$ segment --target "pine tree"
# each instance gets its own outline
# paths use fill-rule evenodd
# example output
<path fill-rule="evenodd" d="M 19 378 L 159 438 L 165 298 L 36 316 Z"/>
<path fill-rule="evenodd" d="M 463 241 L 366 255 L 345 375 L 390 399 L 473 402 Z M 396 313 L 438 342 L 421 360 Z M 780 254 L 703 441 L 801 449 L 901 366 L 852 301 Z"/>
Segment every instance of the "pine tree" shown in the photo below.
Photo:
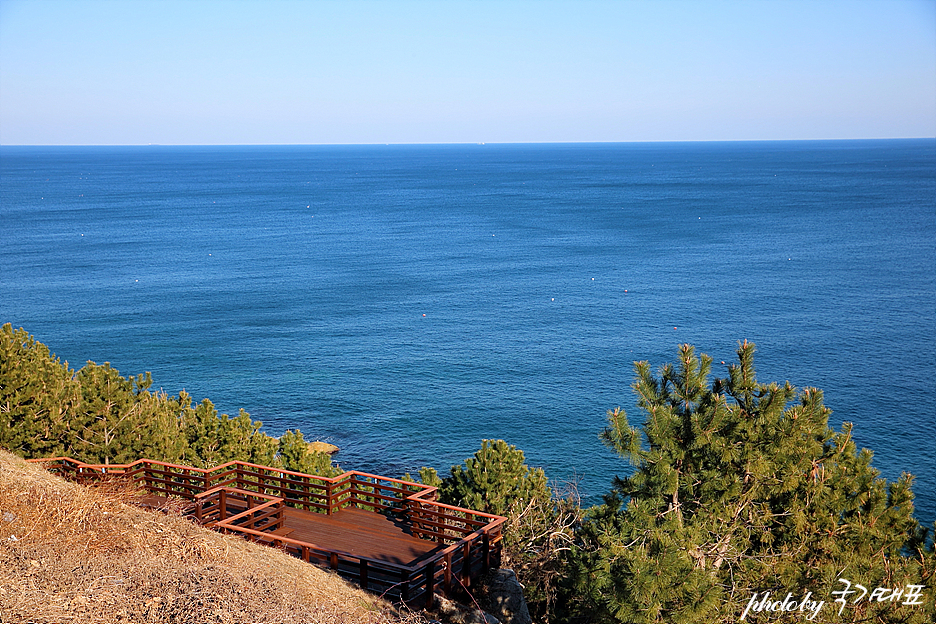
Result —
<path fill-rule="evenodd" d="M 130 439 L 122 441 L 128 450 L 127 454 L 135 459 L 146 458 L 175 463 L 180 463 L 186 449 L 186 440 L 181 427 L 181 416 L 183 409 L 180 397 L 170 397 L 163 391 L 153 393 L 146 390 L 137 393 L 135 399 L 139 406 L 139 412 L 143 417 L 141 422 Z"/>
<path fill-rule="evenodd" d="M 278 439 L 278 458 L 283 467 L 289 470 L 306 474 L 330 477 L 338 476 L 342 471 L 332 464 L 331 457 L 326 453 L 312 450 L 300 430 L 288 430 Z"/>
<path fill-rule="evenodd" d="M 220 421 L 218 413 L 210 399 L 205 398 L 196 407 L 192 407 L 192 398 L 187 392 L 181 391 L 179 397 L 181 407 L 180 426 L 186 442 L 182 460 L 183 464 L 204 468 L 216 465 L 222 462 L 220 450 L 219 431 Z"/>
<path fill-rule="evenodd" d="M 846 607 L 839 618 L 836 607 L 827 607 L 824 621 L 932 622 L 933 551 L 924 547 L 925 535 L 914 518 L 910 475 L 888 485 L 871 466 L 871 452 L 856 452 L 849 424 L 839 434 L 828 427 L 829 412 L 818 389 L 798 391 L 789 384 L 758 384 L 753 365 L 754 344 L 745 342 L 738 348 L 739 363 L 729 367 L 729 377 L 709 383 L 711 357 L 697 357 L 691 345 L 680 346 L 678 364 L 664 366 L 656 378 L 645 361 L 636 363 L 638 405 L 647 418 L 642 428 L 632 427 L 623 409 L 609 411 L 609 427 L 601 434 L 605 443 L 637 466 L 631 477 L 616 480 L 604 504 L 590 510 L 578 534 L 580 545 L 572 562 L 573 594 L 581 620 L 611 622 L 737 622 L 750 598 L 757 592 L 801 596 L 809 592 L 830 601 L 842 577 L 869 587 L 896 587 L 924 583 L 931 589 L 927 607 L 867 601 Z M 777 613 L 749 613 L 744 621 L 767 621 Z"/>
<path fill-rule="evenodd" d="M 502 440 L 483 440 L 481 448 L 461 465 L 452 467 L 450 476 L 440 481 L 434 470 L 425 468 L 419 471 L 422 482 L 430 485 L 438 484 L 441 501 L 468 508 L 506 516 L 507 521 L 503 529 L 505 564 L 512 567 L 525 588 L 525 595 L 532 615 L 540 622 L 555 621 L 550 614 L 556 597 L 556 587 L 562 575 L 562 554 L 572 541 L 573 527 L 580 519 L 579 500 L 574 491 L 565 496 L 555 496 L 542 468 L 529 468 L 522 451 Z"/>
<path fill-rule="evenodd" d="M 551 494 L 544 471 L 539 468 L 532 469 L 526 465 L 524 452 L 502 440 L 482 440 L 482 446 L 473 457 L 466 459 L 463 465 L 452 467 L 450 478 L 444 480 L 440 493 L 442 499 L 456 501 L 469 508 L 505 516 L 518 502 L 540 499 L 550 500 Z"/>
<path fill-rule="evenodd" d="M 145 458 L 208 468 L 234 459 L 326 476 L 340 473 L 327 454 L 311 451 L 298 429 L 279 440 L 260 431 L 262 423 L 253 421 L 244 409 L 235 417 L 219 414 L 208 398 L 193 408 L 191 396 L 183 390 L 177 397 L 169 397 L 164 391 L 150 392 L 153 382 L 150 372 L 125 378 L 107 362 L 101 365 L 89 361 L 77 374 L 53 356 L 47 347 L 21 329 L 14 330 L 9 322 L 0 329 L 0 446 L 27 458 L 65 455 L 90 463 L 124 463 Z"/>
<path fill-rule="evenodd" d="M 261 432 L 262 422 L 252 420 L 249 413 L 241 408 L 237 417 L 230 418 L 227 414 L 222 414 L 220 423 L 221 449 L 224 461 L 236 459 L 252 463 L 271 466 L 275 461 L 278 447 L 277 440 Z"/>
<path fill-rule="evenodd" d="M 68 452 L 72 422 L 81 399 L 79 385 L 70 369 L 51 354 L 46 346 L 37 341 L 22 328 L 14 330 L 9 322 L 0 329 L 0 446 L 27 458 L 62 455 Z"/>
<path fill-rule="evenodd" d="M 261 432 L 262 422 L 253 421 L 245 410 L 241 409 L 237 417 L 232 418 L 227 414 L 219 414 L 210 400 L 204 399 L 196 408 L 192 409 L 189 395 L 182 393 L 179 398 L 182 405 L 181 426 L 188 446 L 183 458 L 187 463 L 201 467 L 209 467 L 233 460 L 237 460 L 264 465 L 271 465 L 275 463 L 278 446 L 277 440 Z"/>
<path fill-rule="evenodd" d="M 142 439 L 147 415 L 136 397 L 152 383 L 148 374 L 137 378 L 125 378 L 106 361 L 102 366 L 89 361 L 75 376 L 81 387 L 81 404 L 72 426 L 77 438 L 71 450 L 75 457 L 93 463 L 123 463 L 135 460 L 133 447 Z"/>
<path fill-rule="evenodd" d="M 428 467 L 421 467 L 415 477 L 409 473 L 404 474 L 401 478 L 402 480 L 438 488 L 442 487 L 443 483 L 443 479 L 439 477 L 438 473 L 434 468 Z"/>

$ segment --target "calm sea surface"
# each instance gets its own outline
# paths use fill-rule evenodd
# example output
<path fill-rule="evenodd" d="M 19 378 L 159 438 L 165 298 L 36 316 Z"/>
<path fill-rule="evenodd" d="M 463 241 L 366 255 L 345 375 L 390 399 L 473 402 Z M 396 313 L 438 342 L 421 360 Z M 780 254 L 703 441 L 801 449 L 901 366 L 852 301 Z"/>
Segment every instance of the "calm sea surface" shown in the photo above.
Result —
<path fill-rule="evenodd" d="M 0 321 L 23 327 L 76 369 L 88 360 L 111 363 L 126 375 L 152 370 L 156 388 L 210 398 L 221 411 L 234 414 L 243 407 L 274 436 L 291 427 L 339 445 L 341 466 L 397 475 L 428 465 L 445 472 L 478 449 L 483 438 L 506 438 L 554 480 L 576 478 L 591 503 L 630 467 L 597 440 L 608 409 L 622 405 L 635 420 L 632 361 L 647 359 L 655 366 L 674 360 L 678 343 L 690 343 L 715 358 L 714 373 L 723 377 L 741 339 L 757 342 L 759 379 L 822 388 L 836 428 L 854 421 L 856 442 L 875 451 L 875 464 L 889 480 L 906 471 L 916 474 L 917 516 L 930 525 L 936 514 L 936 140 L 651 144 L 259 147 L 2 147 L 0 160 Z"/>

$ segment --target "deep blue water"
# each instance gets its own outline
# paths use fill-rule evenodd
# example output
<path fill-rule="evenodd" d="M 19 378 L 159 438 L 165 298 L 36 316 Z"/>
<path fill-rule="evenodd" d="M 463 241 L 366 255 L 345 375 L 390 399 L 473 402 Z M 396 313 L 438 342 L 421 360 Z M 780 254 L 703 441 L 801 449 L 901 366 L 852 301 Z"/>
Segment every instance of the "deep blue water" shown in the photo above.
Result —
<path fill-rule="evenodd" d="M 109 361 L 125 375 L 151 370 L 157 387 L 209 398 L 225 413 L 244 408 L 274 436 L 291 427 L 341 446 L 340 465 L 395 475 L 429 464 L 443 472 L 478 449 L 483 438 L 505 438 L 554 479 L 576 478 L 591 503 L 630 467 L 597 440 L 608 409 L 622 405 L 635 419 L 632 361 L 644 358 L 657 366 L 674 359 L 678 343 L 690 343 L 715 358 L 714 374 L 723 376 L 741 339 L 757 342 L 759 379 L 823 388 L 834 426 L 853 421 L 857 443 L 875 451 L 875 464 L 889 480 L 906 470 L 916 474 L 917 515 L 929 525 L 936 517 L 936 408 L 936 139 L 881 141 L 652 144 L 257 147 L 2 147 L 0 153 L 0 321 L 23 327 L 77 369 L 87 360 Z"/>

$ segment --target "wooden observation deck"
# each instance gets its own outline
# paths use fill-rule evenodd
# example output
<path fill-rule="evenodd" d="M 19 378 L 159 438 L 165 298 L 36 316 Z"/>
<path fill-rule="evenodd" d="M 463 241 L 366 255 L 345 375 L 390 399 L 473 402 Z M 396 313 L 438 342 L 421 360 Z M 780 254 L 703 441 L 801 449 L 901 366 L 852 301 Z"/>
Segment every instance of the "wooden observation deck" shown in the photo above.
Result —
<path fill-rule="evenodd" d="M 368 590 L 414 605 L 431 606 L 436 593 L 452 594 L 471 586 L 482 573 L 499 564 L 504 517 L 438 503 L 434 487 L 356 471 L 329 478 L 237 461 L 203 469 L 144 459 L 121 465 L 91 465 L 66 457 L 31 460 L 70 480 L 89 485 L 108 479 L 123 479 L 138 485 L 142 492 L 137 504 L 157 509 L 178 501 L 186 514 L 202 525 L 281 549 L 305 561 L 330 568 Z"/>

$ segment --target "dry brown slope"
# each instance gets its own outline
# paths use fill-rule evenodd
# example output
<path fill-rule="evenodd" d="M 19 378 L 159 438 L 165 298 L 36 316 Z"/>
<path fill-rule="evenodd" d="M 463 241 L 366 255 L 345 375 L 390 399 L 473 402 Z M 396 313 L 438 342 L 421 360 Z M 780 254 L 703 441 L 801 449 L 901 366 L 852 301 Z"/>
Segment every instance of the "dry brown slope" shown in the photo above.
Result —
<path fill-rule="evenodd" d="M 400 616 L 389 604 L 349 584 L 333 574 L 269 548 L 206 530 L 179 516 L 147 511 L 123 503 L 129 494 L 80 486 L 63 480 L 0 449 L 0 622 L 163 623 L 379 623 L 420 621 L 416 615 Z"/>

